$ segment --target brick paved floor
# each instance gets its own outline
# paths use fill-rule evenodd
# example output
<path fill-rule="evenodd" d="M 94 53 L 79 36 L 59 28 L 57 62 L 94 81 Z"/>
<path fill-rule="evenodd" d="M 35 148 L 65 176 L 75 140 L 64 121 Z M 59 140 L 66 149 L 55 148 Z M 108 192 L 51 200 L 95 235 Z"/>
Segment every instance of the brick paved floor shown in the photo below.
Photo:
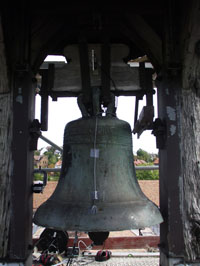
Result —
<path fill-rule="evenodd" d="M 141 257 L 143 258 L 125 257 L 113 257 L 106 261 L 102 262 L 98 262 L 93 259 L 95 258 L 88 258 L 81 260 L 77 261 L 75 259 L 72 265 L 74 266 L 83 265 L 101 266 L 99 265 L 106 266 L 146 266 L 159 266 L 159 258 L 157 257 L 153 258 L 145 257 L 147 258 Z"/>

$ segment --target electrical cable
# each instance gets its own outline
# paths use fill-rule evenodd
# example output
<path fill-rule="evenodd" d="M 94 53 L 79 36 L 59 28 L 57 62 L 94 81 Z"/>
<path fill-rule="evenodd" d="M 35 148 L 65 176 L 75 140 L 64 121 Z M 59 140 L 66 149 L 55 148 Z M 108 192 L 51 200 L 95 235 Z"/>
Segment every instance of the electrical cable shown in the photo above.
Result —
<path fill-rule="evenodd" d="M 51 266 L 58 266 L 63 264 L 67 262 L 66 266 L 74 265 L 75 266 L 83 265 L 87 265 L 95 261 L 94 260 L 93 258 L 86 258 L 80 257 L 78 258 L 68 258 L 64 260 L 63 261 L 53 265 Z"/>
<path fill-rule="evenodd" d="M 86 265 L 90 264 L 94 262 L 94 259 L 92 258 L 81 258 L 83 257 L 75 259 L 74 260 L 72 263 L 73 266 L 79 266 Z"/>
<path fill-rule="evenodd" d="M 82 243 L 85 247 L 86 249 L 90 249 L 87 247 L 90 247 L 86 245 L 84 241 L 80 240 L 78 242 L 78 247 L 80 251 L 80 243 Z"/>
<path fill-rule="evenodd" d="M 68 261 L 68 258 L 56 264 L 54 264 L 51 266 L 56 266 L 61 265 L 67 261 Z"/>

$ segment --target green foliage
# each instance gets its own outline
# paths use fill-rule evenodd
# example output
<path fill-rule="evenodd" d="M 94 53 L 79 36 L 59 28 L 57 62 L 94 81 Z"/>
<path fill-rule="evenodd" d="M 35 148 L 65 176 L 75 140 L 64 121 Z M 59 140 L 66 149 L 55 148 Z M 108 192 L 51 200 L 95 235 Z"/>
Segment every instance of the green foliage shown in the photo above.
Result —
<path fill-rule="evenodd" d="M 138 180 L 158 180 L 159 178 L 159 170 L 136 170 L 136 176 Z M 150 163 L 148 164 L 143 164 L 139 166 L 149 166 L 154 165 Z"/>
<path fill-rule="evenodd" d="M 60 173 L 58 172 L 56 172 L 50 175 L 49 173 L 48 176 L 48 181 L 58 181 L 60 176 Z"/>
<path fill-rule="evenodd" d="M 138 166 L 149 166 L 153 165 L 154 160 L 158 157 L 158 155 L 153 153 L 149 153 L 144 150 L 140 149 L 137 152 L 137 156 L 136 154 L 135 159 L 143 160 L 148 163 L 144 164 L 142 164 Z M 137 170 L 136 173 L 137 179 L 140 180 L 158 180 L 159 178 L 159 170 Z"/>
<path fill-rule="evenodd" d="M 47 146 L 47 151 L 44 152 L 44 155 L 48 157 L 48 165 L 55 165 L 58 160 L 60 160 L 61 156 L 61 152 L 56 150 L 54 147 L 50 146 L 48 148 Z"/>
<path fill-rule="evenodd" d="M 158 155 L 157 154 L 149 153 L 142 149 L 139 149 L 137 152 L 137 159 L 143 160 L 147 162 L 148 163 L 152 163 Z"/>
<path fill-rule="evenodd" d="M 62 156 L 61 152 L 57 150 L 52 146 L 48 146 L 43 154 L 43 155 L 47 156 L 48 160 L 48 168 L 54 168 L 56 163 L 60 160 Z M 58 181 L 59 177 L 60 177 L 60 173 L 58 172 L 52 172 L 48 173 L 48 181 Z M 35 173 L 34 176 L 34 180 L 43 180 L 43 175 L 39 173 Z M 35 155 L 41 155 L 41 151 L 43 148 L 39 150 L 34 152 Z"/>
<path fill-rule="evenodd" d="M 34 155 L 39 156 L 41 155 L 41 152 L 43 148 L 42 148 L 38 150 L 36 150 L 34 151 Z"/>
<path fill-rule="evenodd" d="M 43 178 L 43 174 L 39 173 L 34 173 L 34 181 L 38 181 L 41 180 L 42 182 Z"/>

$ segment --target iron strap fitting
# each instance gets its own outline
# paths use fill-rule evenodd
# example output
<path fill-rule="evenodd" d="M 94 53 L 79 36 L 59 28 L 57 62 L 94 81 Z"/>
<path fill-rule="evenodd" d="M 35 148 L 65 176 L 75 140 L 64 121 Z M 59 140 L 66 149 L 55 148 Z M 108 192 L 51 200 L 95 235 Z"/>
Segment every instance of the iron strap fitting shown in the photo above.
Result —
<path fill-rule="evenodd" d="M 37 150 L 37 145 L 38 139 L 41 134 L 41 124 L 38 119 L 34 119 L 31 124 L 30 127 L 29 132 L 30 130 L 30 135 L 31 137 L 29 147 L 31 152 L 32 151 Z"/>
<path fill-rule="evenodd" d="M 153 123 L 153 128 L 152 133 L 156 138 L 156 147 L 159 149 L 164 149 L 166 140 L 166 125 L 165 121 L 164 121 L 159 118 L 157 118 Z"/>

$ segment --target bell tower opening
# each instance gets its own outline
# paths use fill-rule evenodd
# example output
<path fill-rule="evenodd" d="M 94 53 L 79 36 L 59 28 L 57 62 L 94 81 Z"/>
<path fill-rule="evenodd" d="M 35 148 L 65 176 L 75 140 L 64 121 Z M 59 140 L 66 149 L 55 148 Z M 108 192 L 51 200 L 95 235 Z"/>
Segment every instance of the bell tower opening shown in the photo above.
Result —
<path fill-rule="evenodd" d="M 91 86 L 91 91 L 87 90 L 83 91 L 83 95 L 87 95 L 87 93 L 91 93 L 89 98 L 83 98 L 84 106 L 86 107 L 84 112 L 80 107 L 78 99 L 80 95 L 80 84 L 81 80 L 77 80 L 75 76 L 74 76 L 78 69 L 75 61 L 65 56 L 70 63 L 72 73 L 70 83 L 66 83 L 66 79 L 62 71 L 64 70 L 69 72 L 66 67 L 68 64 L 64 61 L 58 64 L 52 61 L 48 62 L 47 65 L 45 61 L 42 65 L 40 73 L 42 77 L 43 82 L 47 82 L 48 88 L 41 84 L 41 89 L 40 93 L 41 97 L 41 111 L 37 99 L 36 103 L 37 117 L 39 118 L 38 112 L 40 112 L 41 123 L 43 118 L 45 135 L 46 137 L 49 132 L 51 135 L 51 128 L 54 132 L 52 137 L 48 136 L 53 142 L 62 147 L 64 129 L 66 124 L 73 125 L 74 121 L 82 116 L 89 119 L 93 116 L 98 116 L 101 111 L 93 99 L 100 97 L 94 93 L 100 88 L 102 90 L 101 85 L 99 88 L 99 81 L 97 77 L 100 72 L 90 73 L 93 79 L 92 83 L 96 86 Z M 114 89 L 110 91 L 115 95 L 118 103 L 116 107 L 117 111 L 117 117 L 126 121 L 130 124 L 131 131 L 133 131 L 136 120 L 134 116 L 134 104 L 135 106 L 135 116 L 136 114 L 137 104 L 138 107 L 137 113 L 140 113 L 142 107 L 153 104 L 150 96 L 146 98 L 146 105 L 143 97 L 144 95 L 137 97 L 138 84 L 135 88 L 136 92 L 123 93 L 120 91 L 115 91 L 120 87 L 115 84 L 120 84 L 121 80 L 116 81 L 110 78 L 109 79 Z M 97 190 L 92 187 L 90 191 L 97 196 L 91 198 L 93 201 L 89 208 L 90 210 L 95 208 L 95 212 L 91 212 L 95 215 L 103 208 L 97 204 L 105 197 L 103 190 Z M 82 156 L 74 153 L 70 158 L 70 162 L 64 163 L 61 170 L 61 176 L 66 176 L 71 166 L 74 162 L 73 156 L 77 158 Z M 97 222 L 95 223 L 100 225 L 96 227 L 92 227 L 92 232 L 96 230 L 104 232 L 104 231 L 121 230 L 123 228 L 118 225 L 111 225 L 111 227 L 104 227 Z M 68 222 L 64 225 L 58 224 L 56 228 L 69 228 L 69 230 L 74 230 L 78 229 L 86 231 L 90 229 L 85 224 L 79 225 L 73 225 L 76 227 L 69 227 Z M 63 161 L 66 153 L 71 153 L 71 148 L 69 147 L 75 145 L 68 142 L 66 146 L 64 141 L 63 151 Z M 99 155 L 99 149 L 94 148 L 92 153 L 90 148 L 90 157 L 94 158 L 94 162 L 98 161 Z M 76 58 L 77 47 L 68 48 L 72 54 L 72 57 Z M 41 222 L 38 214 L 36 212 L 35 221 L 36 223 L 45 225 L 45 223 Z M 109 100 L 108 102 L 102 97 L 105 108 L 105 110 L 109 110 Z M 87 126 L 86 119 L 83 124 L 80 124 L 79 131 L 82 132 L 86 124 Z M 73 136 L 74 129 L 70 129 L 70 135 L 65 135 L 65 139 L 70 138 Z M 147 144 L 153 141 L 147 141 L 145 146 L 144 142 L 145 137 L 141 142 L 147 150 Z M 106 124 L 102 126 L 100 123 L 100 131 L 105 132 L 104 127 L 107 127 Z M 78 165 L 83 168 L 88 164 L 86 162 Z M 132 153 L 138 140 L 137 138 L 134 142 Z M 97 184 L 103 187 L 105 182 L 100 182 Z M 108 140 L 115 131 L 111 130 L 111 135 L 107 136 Z M 133 154 L 128 158 L 132 158 L 131 164 L 133 167 Z M 54 82 L 50 79 L 52 74 L 54 77 Z M 125 89 L 130 88 L 130 84 L 127 84 Z M 138 78 L 137 68 L 134 70 Z M 138 226 L 133 222 L 133 228 Z M 91 110 L 91 97 L 93 105 Z M 117 62 L 113 67 L 118 67 Z M 142 129 L 143 134 L 142 137 L 146 132 Z M 132 215 L 130 219 L 134 219 L 134 215 Z M 105 172 L 109 172 L 107 168 L 106 168 Z M 94 182 L 98 182 L 96 177 Z M 128 220 L 126 224 L 131 224 Z M 139 98 L 140 102 L 136 102 Z M 135 135 L 131 135 L 133 139 Z M 72 216 L 76 216 L 74 212 Z M 87 217 L 83 218 L 87 221 Z M 128 225 L 128 229 L 132 227 Z M 134 94 L 131 97 L 129 94 Z M 89 123 L 88 126 L 92 126 Z M 74 128 L 78 131 L 78 128 Z M 61 136 L 58 136 L 60 132 Z M 125 162 L 124 158 L 122 162 Z M 74 198 L 73 202 L 76 202 Z"/>

